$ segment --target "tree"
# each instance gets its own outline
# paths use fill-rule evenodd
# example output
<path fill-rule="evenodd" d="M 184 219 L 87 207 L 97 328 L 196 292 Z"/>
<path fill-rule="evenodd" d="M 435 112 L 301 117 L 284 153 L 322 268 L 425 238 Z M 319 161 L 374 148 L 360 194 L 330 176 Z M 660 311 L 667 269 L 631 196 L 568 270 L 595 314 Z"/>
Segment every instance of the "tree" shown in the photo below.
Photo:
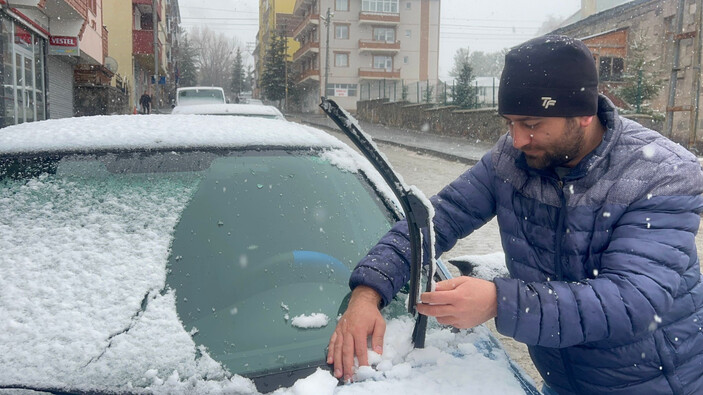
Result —
<path fill-rule="evenodd" d="M 265 98 L 271 101 L 278 101 L 280 108 L 282 100 L 286 97 L 286 74 L 287 70 L 286 59 L 286 38 L 279 34 L 274 32 L 270 40 L 264 59 L 264 68 L 261 80 L 261 87 Z"/>
<path fill-rule="evenodd" d="M 487 53 L 480 51 L 471 52 L 467 60 L 472 67 L 474 75 L 486 77 L 500 77 L 504 64 L 505 56 L 508 50 L 507 48 L 501 51 Z"/>
<path fill-rule="evenodd" d="M 434 90 L 434 87 L 427 84 L 424 92 L 423 97 L 425 103 L 428 104 L 432 103 Z"/>
<path fill-rule="evenodd" d="M 652 69 L 653 62 L 645 59 L 646 54 L 650 54 L 649 47 L 646 41 L 643 37 L 633 37 L 629 50 L 629 54 L 623 78 L 623 84 L 613 90 L 624 101 L 635 108 L 636 112 L 648 112 L 648 110 L 642 108 L 642 106 L 647 107 L 647 102 L 657 96 L 664 83 L 664 82 Z"/>
<path fill-rule="evenodd" d="M 468 48 L 460 48 L 456 53 L 454 57 L 455 64 L 449 75 L 455 78 L 455 83 L 452 92 L 452 96 L 453 104 L 459 106 L 466 108 L 474 107 L 476 101 L 475 88 L 471 85 L 474 79 L 473 70 L 469 60 L 470 58 L 470 53 Z"/>
<path fill-rule="evenodd" d="M 199 84 L 207 86 L 217 86 L 225 88 L 231 85 L 231 66 L 234 61 L 234 52 L 238 41 L 227 38 L 223 33 L 216 34 L 207 27 L 194 29 L 191 33 L 193 44 L 197 51 L 198 55 Z"/>
<path fill-rule="evenodd" d="M 244 91 L 252 91 L 255 81 L 255 72 L 252 66 L 248 65 L 247 67 L 245 79 L 245 84 Z"/>
<path fill-rule="evenodd" d="M 176 62 L 178 73 L 178 86 L 193 86 L 197 85 L 197 77 L 198 73 L 197 64 L 197 53 L 191 42 L 188 38 L 188 34 L 183 34 L 179 48 L 176 57 Z"/>
<path fill-rule="evenodd" d="M 235 53 L 234 63 L 232 68 L 231 87 L 232 94 L 237 97 L 239 97 L 243 91 L 248 90 L 244 87 L 246 87 L 246 77 L 241 54 L 240 48 L 237 47 Z"/>

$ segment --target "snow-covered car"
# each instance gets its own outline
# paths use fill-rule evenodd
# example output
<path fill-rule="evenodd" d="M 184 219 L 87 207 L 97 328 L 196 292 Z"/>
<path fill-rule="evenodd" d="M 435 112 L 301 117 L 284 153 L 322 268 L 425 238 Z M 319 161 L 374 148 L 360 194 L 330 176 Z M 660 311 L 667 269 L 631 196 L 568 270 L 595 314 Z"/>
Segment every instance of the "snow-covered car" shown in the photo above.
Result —
<path fill-rule="evenodd" d="M 529 379 L 510 360 L 486 327 L 457 331 L 430 321 L 425 349 L 413 349 L 410 339 L 415 318 L 406 313 L 406 295 L 401 294 L 383 312 L 388 322 L 383 355 L 371 354 L 372 367 L 359 367 L 352 384 L 342 385 L 331 375 L 325 361 L 328 340 L 349 297 L 348 278 L 355 264 L 401 215 L 397 200 L 376 170 L 353 149 L 321 130 L 280 120 L 192 115 L 82 117 L 21 124 L 0 129 L 0 389 L 20 389 L 60 393 L 261 393 L 294 394 L 538 393 Z M 439 278 L 450 276 L 439 262 Z"/>
<path fill-rule="evenodd" d="M 214 115 L 227 115 L 278 119 L 285 120 L 284 116 L 275 106 L 246 104 L 229 104 L 212 104 L 190 105 L 180 105 L 173 108 L 172 114 L 191 114 Z"/>

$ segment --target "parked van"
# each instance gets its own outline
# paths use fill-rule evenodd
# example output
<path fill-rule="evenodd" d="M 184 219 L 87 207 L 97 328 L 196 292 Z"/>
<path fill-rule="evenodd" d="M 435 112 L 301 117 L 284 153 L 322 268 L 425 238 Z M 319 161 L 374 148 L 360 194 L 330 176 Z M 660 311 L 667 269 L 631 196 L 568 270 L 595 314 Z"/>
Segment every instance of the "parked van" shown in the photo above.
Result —
<path fill-rule="evenodd" d="M 177 89 L 176 102 L 176 106 L 185 105 L 214 104 L 226 104 L 225 93 L 222 87 L 207 87 L 203 86 L 201 87 L 183 87 Z"/>

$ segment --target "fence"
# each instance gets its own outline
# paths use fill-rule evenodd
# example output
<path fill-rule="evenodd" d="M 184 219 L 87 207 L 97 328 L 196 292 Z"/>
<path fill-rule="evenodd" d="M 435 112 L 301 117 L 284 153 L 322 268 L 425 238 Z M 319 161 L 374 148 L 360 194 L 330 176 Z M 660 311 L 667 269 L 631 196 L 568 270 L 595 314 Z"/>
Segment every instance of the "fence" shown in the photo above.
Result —
<path fill-rule="evenodd" d="M 436 104 L 453 105 L 452 93 L 454 89 L 454 81 L 450 84 L 441 82 L 434 84 L 430 84 L 429 81 L 418 81 L 406 83 L 402 80 L 389 80 L 383 79 L 359 84 L 359 100 L 370 100 L 387 99 L 391 102 L 407 102 L 417 104 Z M 479 81 L 474 81 L 472 88 L 475 96 L 474 105 L 469 108 L 492 108 L 497 106 L 497 99 L 498 85 L 496 79 L 492 79 L 492 83 L 488 86 L 479 84 Z"/>

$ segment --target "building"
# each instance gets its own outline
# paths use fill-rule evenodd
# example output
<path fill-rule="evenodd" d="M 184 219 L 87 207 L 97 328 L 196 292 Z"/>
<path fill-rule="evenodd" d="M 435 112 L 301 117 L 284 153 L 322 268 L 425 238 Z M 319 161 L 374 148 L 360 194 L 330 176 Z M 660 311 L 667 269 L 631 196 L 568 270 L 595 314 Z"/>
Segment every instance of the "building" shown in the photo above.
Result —
<path fill-rule="evenodd" d="M 703 17 L 703 0 L 633 0 L 590 16 L 555 30 L 554 33 L 580 38 L 591 50 L 599 68 L 600 90 L 621 106 L 625 106 L 618 96 L 617 88 L 623 85 L 628 66 L 639 56 L 644 60 L 648 71 L 657 79 L 662 81 L 663 88 L 648 104 L 653 112 L 666 115 L 662 134 L 687 147 L 703 151 L 703 141 L 698 131 L 703 125 L 698 109 L 700 98 L 701 64 L 701 38 L 699 34 Z"/>
<path fill-rule="evenodd" d="M 115 72 L 110 84 L 126 94 L 125 111 L 133 112 L 138 109 L 139 98 L 145 91 L 159 100 L 152 106 L 161 108 L 169 106 L 173 99 L 176 86 L 176 72 L 175 55 L 177 51 L 179 33 L 180 15 L 177 0 L 103 0 L 105 4 L 105 23 L 111 37 L 109 52 Z M 154 29 L 156 25 L 158 60 L 154 57 Z M 158 73 L 154 72 L 157 61 L 158 63 Z M 156 7 L 154 12 L 154 2 Z"/>
<path fill-rule="evenodd" d="M 255 78 L 256 84 L 253 88 L 253 95 L 256 99 L 262 97 L 260 88 L 258 82 L 263 74 L 264 64 L 266 56 L 266 52 L 269 48 L 270 41 L 275 33 L 281 35 L 286 38 L 286 53 L 289 61 L 291 61 L 295 52 L 299 49 L 299 43 L 293 39 L 293 32 L 300 20 L 292 13 L 296 2 L 295 0 L 259 0 L 259 29 L 256 39 L 256 46 L 253 53 L 255 65 Z"/>
<path fill-rule="evenodd" d="M 0 49 L 1 65 L 0 77 L 4 86 L 0 103 L 0 127 L 50 118 L 70 117 L 80 111 L 80 100 L 76 99 L 79 87 L 86 83 L 109 80 L 112 72 L 104 66 L 108 36 L 102 21 L 102 0 L 0 0 Z"/>
<path fill-rule="evenodd" d="M 331 97 L 346 110 L 356 111 L 356 101 L 379 98 L 388 98 L 399 101 L 413 97 L 421 98 L 428 89 L 436 89 L 438 78 L 440 0 L 297 0 L 292 13 L 301 20 L 292 33 L 301 48 L 292 55 L 293 67 L 298 78 L 296 83 L 303 96 L 298 104 L 303 112 L 318 112 L 319 96 Z"/>

